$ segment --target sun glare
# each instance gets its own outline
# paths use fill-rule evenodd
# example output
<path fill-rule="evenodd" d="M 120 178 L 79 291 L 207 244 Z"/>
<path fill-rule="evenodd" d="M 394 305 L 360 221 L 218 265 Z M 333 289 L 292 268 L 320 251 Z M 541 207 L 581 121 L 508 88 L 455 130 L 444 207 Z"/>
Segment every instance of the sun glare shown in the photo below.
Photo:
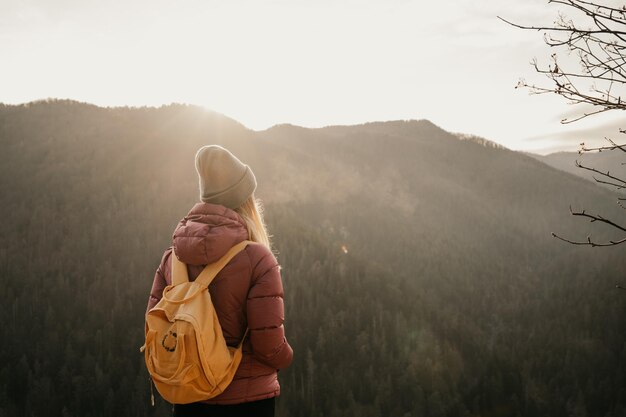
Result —
<path fill-rule="evenodd" d="M 444 3 L 366 1 L 318 2 L 271 1 L 191 1 L 181 4 L 164 1 L 109 2 L 103 3 L 80 2 L 70 6 L 40 1 L 28 2 L 6 2 L 0 5 L 0 41 L 5 65 L 0 66 L 0 103 L 19 103 L 46 98 L 68 98 L 105 106 L 157 106 L 174 102 L 201 105 L 233 118 L 252 129 L 261 130 L 283 122 L 310 127 L 386 120 L 427 119 L 447 130 L 478 135 L 508 146 L 550 130 L 554 124 L 553 104 L 528 97 L 513 88 L 518 78 L 528 72 L 528 58 L 541 53 L 541 41 L 532 50 L 529 35 L 509 28 L 494 17 L 515 10 L 552 15 L 540 2 L 522 6 L 512 0 L 481 2 L 480 6 L 467 0 L 460 0 L 453 8 Z"/>

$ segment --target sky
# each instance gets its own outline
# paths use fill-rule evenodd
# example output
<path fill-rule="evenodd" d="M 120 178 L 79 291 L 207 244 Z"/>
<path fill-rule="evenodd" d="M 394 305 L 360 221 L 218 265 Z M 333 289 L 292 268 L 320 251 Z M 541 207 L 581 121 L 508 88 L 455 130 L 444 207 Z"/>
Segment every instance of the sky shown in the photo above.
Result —
<path fill-rule="evenodd" d="M 14 104 L 49 98 L 66 98 L 106 106 L 158 106 L 175 102 L 199 105 L 226 115 L 257 131 L 284 122 L 309 127 L 388 120 L 427 119 L 448 131 L 477 135 L 517 150 L 545 153 L 561 150 L 577 150 L 580 142 L 597 143 L 604 136 L 617 137 L 617 115 L 601 115 L 568 125 L 559 123 L 563 116 L 579 111 L 555 95 L 530 95 L 527 89 L 514 89 L 520 77 L 546 86 L 548 81 L 535 73 L 529 62 L 534 57 L 546 64 L 551 52 L 539 32 L 516 29 L 497 19 L 497 15 L 521 24 L 549 24 L 556 19 L 559 8 L 542 0 L 450 0 L 443 2 L 399 0 L 262 0 L 135 0 L 131 1 L 55 0 L 0 0 L 0 102 Z"/>

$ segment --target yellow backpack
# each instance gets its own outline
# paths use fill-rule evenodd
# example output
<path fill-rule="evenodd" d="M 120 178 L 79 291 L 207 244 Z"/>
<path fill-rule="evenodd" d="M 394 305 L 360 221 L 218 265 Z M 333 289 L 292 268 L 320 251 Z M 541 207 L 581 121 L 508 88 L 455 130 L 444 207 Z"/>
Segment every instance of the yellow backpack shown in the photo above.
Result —
<path fill-rule="evenodd" d="M 174 404 L 184 404 L 208 399 L 219 395 L 230 384 L 242 358 L 242 345 L 248 330 L 237 348 L 227 346 L 208 289 L 209 285 L 221 269 L 251 241 L 244 241 L 232 247 L 218 262 L 207 265 L 194 282 L 189 282 L 186 265 L 180 261 L 172 250 L 172 284 L 164 289 L 162 299 L 146 314 L 146 334 L 145 343 L 140 350 L 144 353 L 146 366 L 159 393 L 167 401 Z"/>

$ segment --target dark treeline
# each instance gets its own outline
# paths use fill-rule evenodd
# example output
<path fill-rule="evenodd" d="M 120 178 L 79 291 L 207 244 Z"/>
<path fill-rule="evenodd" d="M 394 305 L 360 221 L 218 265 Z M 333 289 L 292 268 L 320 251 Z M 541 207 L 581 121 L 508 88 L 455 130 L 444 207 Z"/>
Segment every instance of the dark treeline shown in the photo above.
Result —
<path fill-rule="evenodd" d="M 279 416 L 626 416 L 626 296 L 613 285 L 622 280 L 626 262 L 619 247 L 602 250 L 572 247 L 550 237 L 551 230 L 573 237 L 611 237 L 611 231 L 569 217 L 568 204 L 608 214 L 620 213 L 609 191 L 543 164 L 530 157 L 476 140 L 461 140 L 426 121 L 394 122 L 314 129 L 283 125 L 256 133 L 225 117 L 190 106 L 174 105 L 157 108 L 101 108 L 66 100 L 0 107 L 0 277 L 1 348 L 0 353 L 0 416 L 167 416 L 171 408 L 157 397 L 156 407 L 150 407 L 150 387 L 139 349 L 143 336 L 143 317 L 154 272 L 179 220 L 198 199 L 193 154 L 201 145 L 219 142 L 254 168 L 284 280 L 287 335 L 295 350 L 294 365 L 279 374 L 283 392 L 277 403 Z"/>

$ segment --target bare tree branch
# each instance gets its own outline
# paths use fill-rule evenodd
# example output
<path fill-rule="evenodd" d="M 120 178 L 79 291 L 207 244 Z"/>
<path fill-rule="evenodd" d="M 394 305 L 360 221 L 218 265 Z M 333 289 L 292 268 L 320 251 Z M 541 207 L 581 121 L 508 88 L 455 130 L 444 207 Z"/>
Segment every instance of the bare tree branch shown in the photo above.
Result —
<path fill-rule="evenodd" d="M 615 141 L 610 138 L 606 137 L 604 137 L 604 139 L 610 142 L 611 146 L 598 147 L 594 148 L 586 148 L 582 142 L 581 147 L 580 151 L 579 149 L 579 154 L 583 152 L 591 152 L 596 151 L 600 152 L 606 150 L 611 150 L 620 149 L 621 151 L 626 153 L 626 144 L 618 145 Z M 625 133 L 624 132 L 620 130 L 621 133 Z"/>
<path fill-rule="evenodd" d="M 560 236 L 553 232 L 552 231 L 552 236 L 556 238 L 571 244 L 578 245 L 585 245 L 593 247 L 600 247 L 615 246 L 620 244 L 626 242 L 626 238 L 621 239 L 616 241 L 611 240 L 605 243 L 600 243 L 592 241 L 590 236 L 588 236 L 586 241 L 575 241 L 564 238 Z"/>
<path fill-rule="evenodd" d="M 517 24 L 509 21 L 505 19 L 500 16 L 495 16 L 499 19 L 512 26 L 523 29 L 535 30 L 539 31 L 543 30 L 556 31 L 570 32 L 574 31 L 579 32 L 583 34 L 588 34 L 601 33 L 614 34 L 616 33 L 626 35 L 626 32 L 616 32 L 609 30 L 604 29 L 600 30 L 583 30 L 576 28 L 557 27 L 543 26 L 526 26 Z"/>
<path fill-rule="evenodd" d="M 626 110 L 626 104 L 621 95 L 626 92 L 626 4 L 620 7 L 609 4 L 604 0 L 548 0 L 548 2 L 583 15 L 576 18 L 576 22 L 560 11 L 557 18 L 552 25 L 525 25 L 513 22 L 500 16 L 496 16 L 507 24 L 520 29 L 543 32 L 543 38 L 546 45 L 556 51 L 565 51 L 567 55 L 577 57 L 579 65 L 578 69 L 562 63 L 557 52 L 551 53 L 548 66 L 540 66 L 535 58 L 530 63 L 535 72 L 545 76 L 552 84 L 548 86 L 529 84 L 520 78 L 515 88 L 527 88 L 530 94 L 556 94 L 567 100 L 569 104 L 586 104 L 592 106 L 592 110 L 585 111 L 575 116 L 562 119 L 561 123 L 566 124 L 609 111 Z M 585 165 L 576 159 L 576 167 L 595 173 L 593 179 L 598 183 L 614 187 L 619 191 L 626 189 L 626 180 L 610 172 Z M 615 222 L 599 214 L 595 215 L 589 214 L 584 210 L 575 212 L 569 207 L 572 215 L 590 219 L 590 222 L 601 222 L 625 234 L 626 228 Z M 601 242 L 595 241 L 589 236 L 583 241 L 571 240 L 553 233 L 554 237 L 574 245 L 603 246 L 614 246 L 626 242 L 626 238 Z M 579 153 L 619 150 L 626 153 L 626 144 L 619 145 L 611 139 L 604 137 L 611 145 L 588 148 L 582 142 Z M 616 202 L 621 208 L 626 209 L 626 198 L 620 197 Z M 619 133 L 626 133 L 626 129 L 620 128 Z"/>
<path fill-rule="evenodd" d="M 619 178 L 615 176 L 610 174 L 610 171 L 604 172 L 594 168 L 585 166 L 581 164 L 577 159 L 574 164 L 579 168 L 593 172 L 597 173 L 606 177 L 622 183 L 622 185 L 615 184 L 606 182 L 606 184 L 614 185 L 615 186 L 619 188 L 625 188 L 626 186 L 626 181 Z M 599 180 L 594 177 L 594 179 L 598 182 L 603 182 Z"/>
<path fill-rule="evenodd" d="M 584 210 L 577 212 L 573 211 L 570 205 L 570 214 L 574 216 L 579 216 L 589 218 L 592 223 L 597 221 L 603 223 L 610 225 L 622 231 L 626 232 L 626 228 L 623 227 L 610 220 L 605 218 L 600 215 L 593 215 L 589 214 Z"/>

